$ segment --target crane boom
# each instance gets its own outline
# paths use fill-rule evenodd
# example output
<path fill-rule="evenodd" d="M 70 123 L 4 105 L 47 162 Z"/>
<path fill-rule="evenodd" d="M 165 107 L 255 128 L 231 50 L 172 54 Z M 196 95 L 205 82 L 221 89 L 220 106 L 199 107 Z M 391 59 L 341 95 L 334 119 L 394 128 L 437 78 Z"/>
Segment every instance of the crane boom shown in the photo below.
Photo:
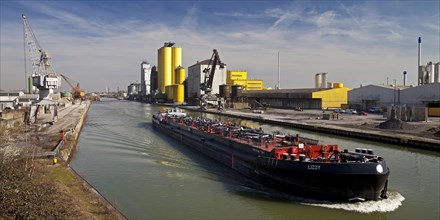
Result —
<path fill-rule="evenodd" d="M 218 102 L 218 109 L 221 109 L 223 104 L 221 103 L 224 101 L 215 94 L 211 94 L 212 90 L 214 75 L 218 64 L 221 69 L 223 69 L 225 65 L 221 62 L 220 57 L 217 50 L 213 48 L 213 53 L 207 67 L 202 71 L 205 75 L 203 83 L 200 84 L 200 88 L 204 93 L 199 98 L 199 104 L 202 110 L 206 110 L 208 106 L 208 102 L 212 102 L 214 101 Z"/>
<path fill-rule="evenodd" d="M 32 61 L 33 70 L 32 74 L 35 75 L 39 73 L 39 68 L 40 64 L 41 52 L 39 51 L 42 51 L 41 47 L 38 42 L 27 20 L 27 19 L 26 15 L 22 14 L 23 25 L 24 35 L 25 41 L 28 46 L 28 51 Z"/>
<path fill-rule="evenodd" d="M 68 83 L 70 87 L 74 90 L 75 88 L 68 77 L 62 74 L 61 73 L 62 78 Z"/>
<path fill-rule="evenodd" d="M 35 36 L 27 19 L 26 15 L 22 14 L 23 26 L 25 42 L 28 47 L 28 52 L 32 61 L 32 65 L 33 69 L 32 76 L 33 85 L 37 87 L 38 89 L 43 90 L 55 89 L 61 87 L 61 81 L 57 75 L 51 63 L 51 59 L 49 55 L 46 51 L 42 49 Z"/>
<path fill-rule="evenodd" d="M 213 53 L 210 60 L 208 64 L 208 67 L 203 70 L 203 71 L 205 74 L 204 82 L 201 85 L 201 89 L 206 93 L 204 94 L 209 94 L 212 90 L 212 88 L 213 80 L 217 64 L 218 66 L 219 64 L 220 68 L 224 68 L 224 64 L 221 62 L 220 57 L 217 50 L 215 49 L 213 49 Z"/>
<path fill-rule="evenodd" d="M 75 87 L 71 82 L 72 80 L 66 76 L 62 74 L 61 73 L 62 78 L 67 82 L 72 89 L 73 95 L 74 98 L 83 100 L 85 95 L 84 91 L 80 88 L 80 86 L 79 81 Z"/>

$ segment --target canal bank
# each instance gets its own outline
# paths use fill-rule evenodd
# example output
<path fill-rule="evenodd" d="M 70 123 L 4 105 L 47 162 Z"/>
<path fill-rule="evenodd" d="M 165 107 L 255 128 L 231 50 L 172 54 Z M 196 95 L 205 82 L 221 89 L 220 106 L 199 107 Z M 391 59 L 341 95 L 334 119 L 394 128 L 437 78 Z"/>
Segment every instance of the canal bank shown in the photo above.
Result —
<path fill-rule="evenodd" d="M 440 137 L 430 130 L 440 129 L 440 118 L 435 118 L 427 122 L 412 122 L 408 123 L 411 129 L 402 130 L 396 129 L 381 129 L 377 127 L 380 123 L 387 121 L 382 115 L 352 115 L 344 114 L 337 120 L 324 120 L 322 115 L 330 113 L 316 110 L 299 111 L 283 109 L 270 109 L 263 111 L 259 111 L 253 112 L 248 109 L 240 110 L 228 109 L 219 111 L 212 109 L 201 111 L 197 106 L 182 106 L 182 108 L 189 110 L 202 112 L 249 120 L 276 125 L 284 126 L 318 132 L 362 139 L 399 145 L 440 152 Z"/>
<path fill-rule="evenodd" d="M 64 175 L 71 176 L 71 177 L 64 178 L 68 180 L 60 181 L 58 180 L 59 183 L 65 185 L 70 188 L 69 192 L 75 197 L 80 200 L 80 203 L 83 204 L 94 217 L 106 219 L 110 218 L 121 219 L 128 219 L 90 184 L 72 168 L 70 166 L 70 161 L 75 151 L 77 142 L 84 123 L 87 117 L 88 111 L 92 102 L 87 100 L 86 101 L 72 105 L 63 110 L 59 116 L 58 121 L 51 126 L 48 127 L 47 133 L 54 135 L 61 133 L 60 140 L 61 148 L 57 144 L 57 148 L 59 147 L 59 152 L 55 152 L 55 157 L 61 160 L 63 167 L 69 171 L 68 173 L 62 170 L 54 171 L 60 174 L 65 173 Z M 75 193 L 82 189 L 88 190 L 83 195 Z M 99 207 L 100 208 L 90 207 L 90 205 Z M 69 185 L 73 182 L 76 186 Z"/>
<path fill-rule="evenodd" d="M 37 187 L 56 188 L 53 192 L 54 196 L 62 196 L 63 199 L 53 202 L 62 203 L 61 207 L 68 207 L 69 211 L 66 212 L 64 217 L 72 218 L 71 212 L 79 212 L 78 216 L 87 218 L 98 219 L 126 219 L 126 217 L 121 213 L 92 186 L 69 166 L 70 160 L 75 151 L 77 141 L 86 118 L 91 102 L 89 101 L 84 101 L 78 104 L 73 104 L 67 103 L 65 107 L 60 107 L 57 120 L 54 122 L 50 114 L 39 114 L 36 123 L 29 125 L 23 124 L 15 128 L 15 133 L 11 134 L 11 139 L 13 143 L 3 143 L 20 152 L 22 161 L 32 167 L 31 173 L 35 172 L 36 178 L 47 183 L 42 185 L 37 183 Z M 35 211 L 31 216 L 38 216 Z M 4 212 L 1 216 L 8 217 Z M 45 213 L 45 207 L 40 207 Z M 29 184 L 34 184 L 31 179 Z M 64 209 L 60 207 L 58 212 Z M 22 191 L 22 189 L 17 188 L 16 190 Z"/>

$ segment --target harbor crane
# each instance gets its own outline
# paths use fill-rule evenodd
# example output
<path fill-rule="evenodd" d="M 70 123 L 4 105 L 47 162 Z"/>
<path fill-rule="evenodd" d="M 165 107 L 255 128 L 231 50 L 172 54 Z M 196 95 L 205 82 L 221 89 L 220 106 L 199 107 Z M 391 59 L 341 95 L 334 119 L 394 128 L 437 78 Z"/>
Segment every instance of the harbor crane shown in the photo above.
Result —
<path fill-rule="evenodd" d="M 68 84 L 72 89 L 73 97 L 76 100 L 84 101 L 85 95 L 84 91 L 80 88 L 80 86 L 79 82 L 74 86 L 71 79 L 66 76 L 62 74 L 61 75 L 62 77 Z"/>
<path fill-rule="evenodd" d="M 37 100 L 32 103 L 30 113 L 30 123 L 35 123 L 37 115 L 38 109 L 40 106 L 49 107 L 54 121 L 58 120 L 57 119 L 57 107 L 58 103 L 51 100 L 50 94 L 53 94 L 53 90 L 61 87 L 61 79 L 56 73 L 51 63 L 51 58 L 49 55 L 49 53 L 42 49 L 35 36 L 33 32 L 25 14 L 22 14 L 23 27 L 24 33 L 24 40 L 28 48 L 28 53 L 31 59 L 32 63 L 32 84 L 39 92 L 39 96 Z"/>
<path fill-rule="evenodd" d="M 205 73 L 204 82 L 200 84 L 200 89 L 204 92 L 201 95 L 199 104 L 201 109 L 206 110 L 210 101 L 216 101 L 220 104 L 218 104 L 218 108 L 221 109 L 222 107 L 222 102 L 215 94 L 211 94 L 212 90 L 214 76 L 216 69 L 217 65 L 219 65 L 220 69 L 224 69 L 224 64 L 221 62 L 219 54 L 217 50 L 213 48 L 213 53 L 207 67 L 203 70 L 204 75 Z"/>

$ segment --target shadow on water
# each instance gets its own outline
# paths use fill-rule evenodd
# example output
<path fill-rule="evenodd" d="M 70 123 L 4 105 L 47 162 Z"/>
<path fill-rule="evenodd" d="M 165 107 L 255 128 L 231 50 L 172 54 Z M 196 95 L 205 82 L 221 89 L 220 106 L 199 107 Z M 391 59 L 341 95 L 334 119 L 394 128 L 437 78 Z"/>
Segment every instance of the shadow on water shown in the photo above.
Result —
<path fill-rule="evenodd" d="M 147 122 L 139 122 L 136 126 L 136 128 L 146 128 L 150 129 L 152 128 L 152 124 Z"/>
<path fill-rule="evenodd" d="M 338 210 L 342 210 L 351 212 L 366 213 L 370 214 L 374 213 L 378 214 L 393 211 L 400 207 L 405 199 L 402 195 L 397 192 L 389 192 L 389 198 L 384 200 L 378 201 L 356 202 L 357 203 L 347 202 L 334 202 L 309 198 L 290 194 L 272 189 L 246 177 L 235 170 L 231 169 L 227 166 L 220 163 L 209 157 L 190 147 L 186 147 L 186 145 L 176 140 L 153 128 L 151 123 L 139 123 L 139 126 L 145 127 L 149 130 L 151 129 L 153 133 L 170 144 L 174 148 L 189 158 L 203 170 L 216 176 L 216 181 L 222 183 L 228 193 L 232 193 L 236 195 L 257 200 L 275 202 L 287 204 L 294 203 L 309 206 L 319 207 Z"/>

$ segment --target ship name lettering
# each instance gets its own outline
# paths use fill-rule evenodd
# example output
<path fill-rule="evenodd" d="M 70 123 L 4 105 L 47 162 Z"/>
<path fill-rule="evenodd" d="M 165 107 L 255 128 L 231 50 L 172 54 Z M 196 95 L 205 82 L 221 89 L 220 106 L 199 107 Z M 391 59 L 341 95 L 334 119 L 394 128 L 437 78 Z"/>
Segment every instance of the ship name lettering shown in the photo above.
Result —
<path fill-rule="evenodd" d="M 310 170 L 320 170 L 320 165 L 309 165 L 306 167 Z"/>

